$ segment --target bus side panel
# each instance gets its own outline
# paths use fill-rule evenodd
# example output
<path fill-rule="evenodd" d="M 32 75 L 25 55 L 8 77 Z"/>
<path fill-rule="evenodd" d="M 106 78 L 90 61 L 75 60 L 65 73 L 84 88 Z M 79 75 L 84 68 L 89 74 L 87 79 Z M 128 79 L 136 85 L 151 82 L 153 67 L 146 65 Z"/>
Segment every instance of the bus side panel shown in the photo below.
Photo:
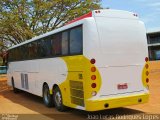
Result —
<path fill-rule="evenodd" d="M 49 87 L 52 92 L 53 86 L 53 85 L 57 85 L 60 86 L 60 84 L 64 83 L 67 77 L 68 73 L 68 69 L 66 64 L 62 59 L 57 57 L 57 58 L 41 59 L 39 61 L 39 67 L 40 69 L 39 74 L 37 78 L 38 79 L 36 84 L 37 84 L 38 89 L 38 93 L 41 95 L 43 95 L 39 93 L 42 93 L 42 89 L 39 88 L 43 88 L 42 87 L 45 82 L 49 85 Z"/>
<path fill-rule="evenodd" d="M 48 59 L 29 60 L 26 61 L 14 62 L 9 63 L 8 76 L 8 84 L 11 85 L 11 78 L 13 77 L 14 79 L 15 87 L 22 90 L 26 91 L 39 96 L 42 96 L 42 91 L 43 83 L 47 83 L 51 91 L 54 84 L 60 85 L 58 84 L 60 84 L 66 80 L 67 73 L 67 69 L 66 65 L 63 60 L 62 60 L 59 58 L 50 58 Z"/>

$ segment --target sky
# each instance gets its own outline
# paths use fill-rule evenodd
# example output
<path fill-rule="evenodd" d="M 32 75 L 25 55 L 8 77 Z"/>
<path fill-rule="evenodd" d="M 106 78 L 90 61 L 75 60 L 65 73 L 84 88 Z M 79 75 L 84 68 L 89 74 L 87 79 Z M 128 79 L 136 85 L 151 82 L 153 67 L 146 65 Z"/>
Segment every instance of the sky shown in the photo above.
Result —
<path fill-rule="evenodd" d="M 145 24 L 147 31 L 149 31 L 160 30 L 160 0 L 102 0 L 102 6 L 105 8 L 115 9 L 122 10 L 126 10 L 132 12 L 137 13 L 139 17 Z"/>

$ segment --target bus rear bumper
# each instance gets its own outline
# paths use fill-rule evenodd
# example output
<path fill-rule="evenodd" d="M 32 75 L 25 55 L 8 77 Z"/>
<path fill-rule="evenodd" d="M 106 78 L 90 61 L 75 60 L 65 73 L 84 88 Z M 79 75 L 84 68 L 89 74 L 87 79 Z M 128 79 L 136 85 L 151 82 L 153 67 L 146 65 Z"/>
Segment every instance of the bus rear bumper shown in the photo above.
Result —
<path fill-rule="evenodd" d="M 144 103 L 148 102 L 149 98 L 149 93 L 144 93 L 146 94 L 141 94 L 129 96 L 123 97 L 110 98 L 106 99 L 92 100 L 88 100 L 85 102 L 86 104 L 85 103 L 86 107 L 86 111 L 96 111 L 108 109 L 122 107 L 132 105 Z"/>

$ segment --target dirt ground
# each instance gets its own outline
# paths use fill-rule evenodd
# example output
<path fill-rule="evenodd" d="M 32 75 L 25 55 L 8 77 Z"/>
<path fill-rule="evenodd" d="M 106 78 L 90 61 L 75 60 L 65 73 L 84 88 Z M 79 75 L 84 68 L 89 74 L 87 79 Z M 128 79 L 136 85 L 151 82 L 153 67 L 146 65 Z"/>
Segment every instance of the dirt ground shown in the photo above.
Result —
<path fill-rule="evenodd" d="M 95 119 L 107 119 L 106 115 L 110 117 L 116 118 L 117 115 L 124 116 L 122 115 L 128 116 L 132 115 L 153 114 L 160 114 L 160 62 L 151 62 L 150 65 L 151 72 L 150 73 L 150 80 L 149 84 L 150 90 L 150 98 L 149 102 L 144 104 L 136 105 L 120 108 L 112 109 L 103 111 L 95 112 L 91 112 L 93 113 L 72 109 L 67 110 L 69 111 L 63 112 L 59 112 L 54 108 L 48 108 L 43 105 L 42 98 L 33 95 L 28 93 L 22 92 L 18 94 L 14 94 L 10 87 L 7 86 L 6 80 L 6 76 L 4 75 L 0 75 L 0 120 L 5 120 L 6 117 L 14 118 L 18 118 L 18 120 L 47 120 L 53 120 L 51 119 L 57 120 L 64 119 L 68 120 L 68 119 L 72 120 Z"/>
<path fill-rule="evenodd" d="M 138 110 L 140 110 L 147 113 L 160 114 L 160 62 L 150 62 L 150 80 L 149 84 L 150 92 L 150 98 L 148 103 L 140 105 L 136 105 L 129 107 L 126 108 L 132 108 Z"/>

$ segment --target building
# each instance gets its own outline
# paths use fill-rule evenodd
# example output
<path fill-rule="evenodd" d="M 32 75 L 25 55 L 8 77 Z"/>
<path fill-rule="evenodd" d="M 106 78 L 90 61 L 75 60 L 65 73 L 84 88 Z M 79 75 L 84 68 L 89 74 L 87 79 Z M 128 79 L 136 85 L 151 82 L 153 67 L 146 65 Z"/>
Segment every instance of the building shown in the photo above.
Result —
<path fill-rule="evenodd" d="M 160 28 L 159 30 L 151 31 L 147 32 L 147 40 L 148 44 L 149 56 L 149 60 L 152 61 L 156 60 L 160 60 Z"/>

